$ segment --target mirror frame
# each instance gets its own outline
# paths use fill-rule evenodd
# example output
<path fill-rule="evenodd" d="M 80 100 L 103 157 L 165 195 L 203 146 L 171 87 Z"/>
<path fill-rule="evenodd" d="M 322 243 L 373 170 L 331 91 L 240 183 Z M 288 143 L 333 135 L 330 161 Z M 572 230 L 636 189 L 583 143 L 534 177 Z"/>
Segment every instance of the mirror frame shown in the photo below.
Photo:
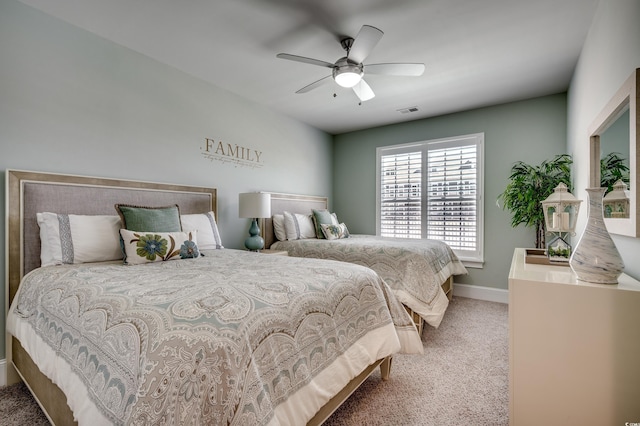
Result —
<path fill-rule="evenodd" d="M 634 237 L 640 237 L 640 228 L 638 224 L 640 220 L 640 180 L 638 140 L 640 140 L 640 130 L 637 125 L 640 120 L 638 102 L 640 98 L 640 67 L 630 76 L 603 109 L 589 127 L 590 143 L 590 187 L 600 187 L 600 164 L 601 152 L 600 135 L 624 113 L 628 106 L 630 127 L 629 138 L 629 164 L 630 194 L 630 218 L 604 218 L 607 229 L 610 233 Z"/>

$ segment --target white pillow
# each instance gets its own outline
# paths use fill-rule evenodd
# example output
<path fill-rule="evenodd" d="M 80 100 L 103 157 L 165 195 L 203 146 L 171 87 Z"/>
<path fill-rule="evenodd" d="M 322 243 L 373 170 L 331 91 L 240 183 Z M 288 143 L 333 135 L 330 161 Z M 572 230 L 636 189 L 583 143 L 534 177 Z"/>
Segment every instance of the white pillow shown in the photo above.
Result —
<path fill-rule="evenodd" d="M 211 211 L 205 214 L 195 214 L 181 215 L 182 229 L 185 231 L 196 230 L 198 237 L 198 245 L 199 249 L 224 249 L 215 219 L 214 213 Z"/>
<path fill-rule="evenodd" d="M 131 265 L 174 260 L 198 258 L 200 254 L 196 239 L 197 231 L 179 232 L 143 232 L 120 229 L 125 253 L 124 264 Z"/>
<path fill-rule="evenodd" d="M 316 238 L 315 229 L 311 215 L 297 214 L 293 214 L 287 211 L 283 212 L 286 237 L 287 240 L 292 240 Z"/>
<path fill-rule="evenodd" d="M 276 237 L 278 241 L 283 241 L 287 240 L 283 214 L 277 214 L 273 216 L 272 220 L 274 231 Z"/>
<path fill-rule="evenodd" d="M 58 214 L 49 212 L 36 213 L 36 218 L 40 228 L 41 250 L 41 266 L 108 261 L 122 259 L 123 255 L 119 239 L 119 231 L 121 224 L 119 216 Z"/>

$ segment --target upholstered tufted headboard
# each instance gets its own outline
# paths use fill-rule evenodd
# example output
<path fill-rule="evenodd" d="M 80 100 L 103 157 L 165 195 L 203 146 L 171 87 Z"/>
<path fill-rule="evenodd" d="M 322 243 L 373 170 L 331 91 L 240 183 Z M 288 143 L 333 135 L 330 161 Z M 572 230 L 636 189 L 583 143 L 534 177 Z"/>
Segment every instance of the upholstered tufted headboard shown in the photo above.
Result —
<path fill-rule="evenodd" d="M 310 214 L 312 209 L 316 209 L 320 210 L 328 208 L 328 197 L 276 193 L 271 193 L 271 215 L 281 214 L 285 211 L 293 213 Z M 272 219 L 267 217 L 261 227 L 266 248 L 268 248 L 277 241 L 274 233 Z"/>
<path fill-rule="evenodd" d="M 214 212 L 217 218 L 217 189 L 208 188 L 123 180 L 22 171 L 6 170 L 7 246 L 7 271 L 9 290 L 9 304 L 13 298 L 23 275 L 40 266 L 40 240 L 39 227 L 36 220 L 36 213 L 43 212 L 89 215 L 117 215 L 114 205 L 120 203 L 148 206 L 161 206 L 178 204 L 182 214 Z"/>

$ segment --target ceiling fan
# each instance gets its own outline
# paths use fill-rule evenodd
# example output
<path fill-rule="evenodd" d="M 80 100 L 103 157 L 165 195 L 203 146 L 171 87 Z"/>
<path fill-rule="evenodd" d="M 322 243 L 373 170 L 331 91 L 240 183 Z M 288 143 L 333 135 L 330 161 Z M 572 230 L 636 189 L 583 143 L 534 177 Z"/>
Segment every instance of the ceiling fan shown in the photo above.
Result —
<path fill-rule="evenodd" d="M 378 28 L 364 24 L 355 38 L 347 37 L 340 41 L 342 47 L 348 54 L 332 63 L 321 60 L 283 53 L 276 54 L 278 58 L 311 64 L 332 69 L 332 74 L 314 82 L 300 89 L 295 93 L 306 93 L 330 81 L 332 76 L 336 83 L 342 87 L 351 88 L 361 101 L 371 100 L 375 95 L 373 91 L 363 78 L 364 74 L 378 74 L 400 76 L 422 76 L 426 66 L 422 63 L 385 63 L 364 65 L 363 62 L 380 40 L 384 33 Z"/>

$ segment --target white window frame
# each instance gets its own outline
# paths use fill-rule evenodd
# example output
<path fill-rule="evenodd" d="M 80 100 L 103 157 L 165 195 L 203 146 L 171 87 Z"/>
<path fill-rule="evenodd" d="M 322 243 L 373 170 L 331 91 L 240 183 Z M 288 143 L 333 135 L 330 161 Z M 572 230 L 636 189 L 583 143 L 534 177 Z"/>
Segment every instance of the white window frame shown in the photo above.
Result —
<path fill-rule="evenodd" d="M 386 155 L 392 155 L 419 151 L 423 154 L 421 187 L 423 188 L 421 201 L 422 207 L 422 235 L 427 235 L 427 221 L 426 219 L 428 192 L 427 156 L 429 149 L 440 149 L 444 147 L 451 147 L 475 144 L 477 148 L 476 193 L 476 230 L 477 245 L 476 250 L 453 250 L 467 267 L 482 268 L 484 259 L 484 132 L 466 135 L 395 145 L 385 146 L 376 148 L 376 234 L 381 236 L 381 192 L 382 188 L 381 177 L 381 158 Z"/>

